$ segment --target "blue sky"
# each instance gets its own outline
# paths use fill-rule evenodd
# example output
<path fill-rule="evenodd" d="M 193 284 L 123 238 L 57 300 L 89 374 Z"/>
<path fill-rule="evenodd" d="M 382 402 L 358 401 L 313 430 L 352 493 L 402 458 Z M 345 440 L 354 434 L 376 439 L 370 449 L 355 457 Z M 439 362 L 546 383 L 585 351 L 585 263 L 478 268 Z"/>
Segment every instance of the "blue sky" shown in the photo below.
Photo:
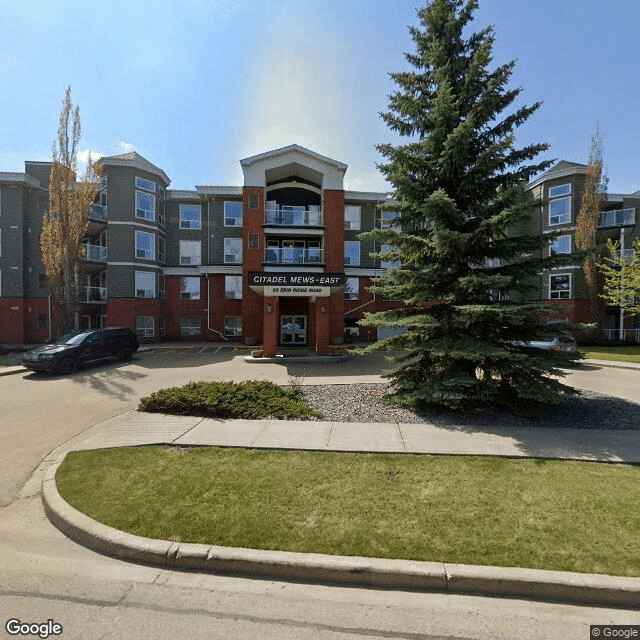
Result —
<path fill-rule="evenodd" d="M 198 184 L 242 184 L 239 159 L 295 142 L 347 164 L 346 187 L 353 190 L 388 190 L 388 186 L 376 169 L 375 144 L 395 139 L 378 117 L 393 86 L 387 73 L 408 68 L 402 53 L 414 51 L 407 26 L 415 23 L 418 0 L 169 0 L 89 2 L 84 0 L 0 0 L 3 29 L 0 69 L 5 94 L 0 102 L 0 171 L 22 171 L 24 160 L 49 160 L 62 98 L 67 85 L 71 85 L 74 101 L 81 107 L 83 130 L 81 149 L 108 156 L 134 149 L 169 174 L 174 189 L 189 189 Z M 518 132 L 518 143 L 547 142 L 552 145 L 546 157 L 586 163 L 590 137 L 599 121 L 604 137 L 604 154 L 612 193 L 640 190 L 639 54 L 635 41 L 640 30 L 640 3 L 635 1 L 549 0 L 480 0 L 473 29 L 495 25 L 494 63 L 519 60 L 511 81 L 524 89 L 519 104 L 543 101 L 541 109 Z"/>

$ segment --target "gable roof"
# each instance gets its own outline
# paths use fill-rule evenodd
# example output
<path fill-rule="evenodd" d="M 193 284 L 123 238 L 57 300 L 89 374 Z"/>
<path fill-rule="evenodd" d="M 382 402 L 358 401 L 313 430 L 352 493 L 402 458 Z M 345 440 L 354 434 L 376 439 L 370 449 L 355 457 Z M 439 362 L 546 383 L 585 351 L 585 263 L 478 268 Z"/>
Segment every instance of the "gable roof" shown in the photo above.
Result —
<path fill-rule="evenodd" d="M 296 144 L 292 144 L 287 146 L 252 156 L 240 160 L 241 166 L 247 166 L 259 161 L 274 158 L 295 151 L 321 162 L 329 164 L 340 170 L 346 171 L 348 165 L 322 155 Z"/>
<path fill-rule="evenodd" d="M 560 160 L 547 171 L 543 174 L 527 184 L 524 190 L 529 190 L 548 180 L 567 176 L 575 174 L 584 174 L 587 170 L 587 165 L 585 164 L 572 162 L 564 160 Z"/>

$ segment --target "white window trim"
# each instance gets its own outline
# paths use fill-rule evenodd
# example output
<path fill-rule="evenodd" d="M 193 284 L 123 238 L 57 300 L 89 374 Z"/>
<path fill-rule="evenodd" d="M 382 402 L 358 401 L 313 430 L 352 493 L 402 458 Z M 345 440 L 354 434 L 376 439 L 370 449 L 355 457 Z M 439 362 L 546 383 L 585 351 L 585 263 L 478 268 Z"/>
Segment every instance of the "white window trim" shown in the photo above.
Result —
<path fill-rule="evenodd" d="M 135 296 L 133 297 L 139 298 L 152 299 L 156 298 L 156 288 L 157 284 L 156 281 L 155 272 L 151 271 L 141 270 L 136 270 L 134 273 L 134 288 Z M 153 277 L 153 290 L 147 289 L 139 289 L 138 286 L 137 274 L 151 274 Z M 140 291 L 144 292 L 143 295 L 138 295 Z M 150 293 L 153 295 L 146 295 Z"/>
<path fill-rule="evenodd" d="M 554 240 L 557 241 L 565 238 L 569 238 L 569 251 L 565 252 L 556 252 L 554 255 L 552 252 L 552 248 L 553 242 L 549 242 L 549 256 L 556 255 L 567 255 L 572 253 L 573 243 L 572 239 L 572 235 L 568 234 L 563 235 L 559 236 Z"/>
<path fill-rule="evenodd" d="M 202 327 L 202 318 L 199 316 L 180 316 L 180 332 L 181 336 L 197 336 L 201 335 Z M 197 319 L 199 323 L 197 327 L 193 326 L 184 326 L 182 321 L 187 319 Z"/>
<path fill-rule="evenodd" d="M 355 266 L 359 266 L 362 260 L 361 253 L 361 241 L 345 241 L 344 245 L 344 265 Z M 358 255 L 357 262 L 347 262 L 348 257 L 350 260 L 350 256 L 347 256 L 347 245 L 358 245 Z"/>
<path fill-rule="evenodd" d="M 550 198 L 557 198 L 561 197 L 570 196 L 572 192 L 571 187 L 571 183 L 564 183 L 566 184 L 557 185 L 549 187 L 548 193 Z M 568 187 L 568 191 L 558 194 L 554 194 L 551 192 L 555 189 L 562 189 Z"/>
<path fill-rule="evenodd" d="M 345 288 L 344 300 L 357 301 L 360 299 L 360 278 L 358 277 L 351 276 L 346 278 L 346 280 L 357 280 L 357 287 L 354 291 L 348 292 Z"/>
<path fill-rule="evenodd" d="M 566 224 L 571 224 L 572 220 L 572 196 L 566 196 L 560 197 L 549 202 L 548 209 L 548 222 L 549 226 L 556 226 Z M 568 216 L 568 220 L 564 221 L 554 222 L 551 221 L 552 214 L 551 213 L 551 204 L 555 202 L 559 202 L 561 200 L 566 200 L 569 199 L 569 204 L 567 216 Z M 558 215 L 553 217 L 559 217 Z"/>
<path fill-rule="evenodd" d="M 224 227 L 233 227 L 240 228 L 243 226 L 244 212 L 243 202 L 233 201 L 224 201 L 223 210 L 223 219 Z M 240 205 L 241 207 L 241 215 L 239 224 L 233 223 L 235 224 L 227 224 L 227 216 L 226 212 L 227 204 Z"/>
<path fill-rule="evenodd" d="M 151 180 L 137 176 L 135 178 L 135 185 L 136 189 L 142 190 L 146 192 L 156 194 L 156 183 Z M 139 182 L 143 182 L 152 185 L 152 188 L 150 188 L 139 183 Z"/>
<path fill-rule="evenodd" d="M 189 291 L 183 292 L 181 287 L 180 294 L 180 300 L 200 300 L 201 296 L 201 290 L 200 292 L 201 285 L 199 276 L 182 276 L 182 278 L 187 279 L 194 279 L 198 281 L 197 292 L 191 292 Z M 182 281 L 180 284 L 182 285 Z"/>
<path fill-rule="evenodd" d="M 152 261 L 155 261 L 156 253 L 156 238 L 155 234 L 148 232 L 137 230 L 135 230 L 135 255 L 136 259 L 140 259 Z M 150 250 L 144 249 L 138 249 L 138 238 L 141 236 L 150 236 L 153 238 L 152 245 L 151 256 L 146 255 Z M 138 255 L 138 251 L 142 251 L 146 253 L 145 254 L 145 256 Z"/>
<path fill-rule="evenodd" d="M 155 208 L 156 195 L 148 192 L 136 189 L 135 194 L 135 217 L 141 219 L 155 222 L 156 216 Z M 142 209 L 142 208 L 138 206 L 138 194 L 148 197 L 153 198 L 153 210 Z M 150 214 L 150 217 L 146 215 L 139 215 L 138 211 L 142 211 Z"/>
<path fill-rule="evenodd" d="M 242 316 L 225 316 L 223 321 L 224 331 L 224 335 L 234 337 L 242 336 Z M 232 318 L 239 320 L 239 327 L 227 327 L 227 320 Z"/>
<path fill-rule="evenodd" d="M 362 224 L 362 210 L 360 205 L 345 205 L 344 212 L 344 226 L 345 230 L 354 230 L 358 231 L 361 230 Z M 351 213 L 353 218 L 356 218 L 356 211 L 357 213 L 357 220 L 347 219 L 347 212 Z"/>
<path fill-rule="evenodd" d="M 142 316 L 136 316 L 136 334 L 141 337 L 155 337 L 155 321 L 154 316 L 140 315 Z M 138 319 L 140 318 L 151 319 L 151 327 L 141 328 L 138 327 Z"/>
<path fill-rule="evenodd" d="M 189 230 L 200 230 L 202 226 L 202 214 L 201 205 L 185 204 L 180 204 L 180 216 L 179 223 L 180 229 Z M 186 207 L 193 209 L 197 208 L 198 212 L 198 217 L 197 221 L 189 219 L 183 219 L 183 208 L 188 208 Z"/>
<path fill-rule="evenodd" d="M 243 296 L 243 284 L 241 276 L 233 275 L 225 275 L 225 299 L 230 300 L 241 300 Z M 232 278 L 234 282 L 239 282 L 240 284 L 239 290 L 235 288 L 232 289 L 227 287 L 227 284 Z M 235 295 L 227 295 L 232 292 Z"/>
<path fill-rule="evenodd" d="M 557 299 L 562 300 L 571 299 L 572 295 L 572 273 L 557 273 L 549 274 L 549 283 L 548 287 L 549 293 L 549 299 Z M 558 296 L 552 298 L 551 292 L 556 291 L 560 293 L 563 291 L 556 288 L 552 290 L 551 285 L 552 278 L 559 276 L 569 276 L 569 286 L 568 293 L 569 295 L 565 298 Z"/>
<path fill-rule="evenodd" d="M 224 238 L 223 243 L 223 262 L 226 264 L 242 264 L 243 259 L 243 255 L 242 238 Z M 239 245 L 239 253 L 227 252 L 227 242 L 233 241 Z M 233 257 L 233 259 L 226 259 L 229 257 Z"/>
<path fill-rule="evenodd" d="M 180 240 L 179 248 L 180 250 L 180 265 L 193 265 L 197 266 L 201 265 L 202 261 L 202 245 L 201 241 L 197 240 Z M 184 243 L 197 243 L 200 245 L 200 249 L 199 256 L 183 255 L 183 249 Z M 187 263 L 184 258 L 188 258 L 189 260 Z M 197 262 L 193 262 L 192 259 L 197 259 Z"/>

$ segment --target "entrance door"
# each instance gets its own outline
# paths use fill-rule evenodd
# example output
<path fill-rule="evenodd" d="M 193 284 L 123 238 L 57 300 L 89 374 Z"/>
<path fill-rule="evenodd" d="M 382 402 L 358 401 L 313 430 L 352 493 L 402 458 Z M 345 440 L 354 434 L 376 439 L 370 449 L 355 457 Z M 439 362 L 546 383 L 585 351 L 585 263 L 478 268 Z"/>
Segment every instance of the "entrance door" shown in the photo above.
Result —
<path fill-rule="evenodd" d="M 282 315 L 280 327 L 280 344 L 285 345 L 297 344 L 302 345 L 307 343 L 307 316 L 287 315 Z"/>

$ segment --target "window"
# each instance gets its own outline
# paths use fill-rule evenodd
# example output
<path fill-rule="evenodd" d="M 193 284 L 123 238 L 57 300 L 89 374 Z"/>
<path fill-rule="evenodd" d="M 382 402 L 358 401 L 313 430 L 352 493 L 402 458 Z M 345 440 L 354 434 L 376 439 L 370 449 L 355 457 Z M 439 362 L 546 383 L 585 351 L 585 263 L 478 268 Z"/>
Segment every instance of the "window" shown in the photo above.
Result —
<path fill-rule="evenodd" d="M 48 280 L 46 274 L 43 273 L 39 273 L 38 280 L 38 288 L 41 289 L 46 289 L 48 286 Z"/>
<path fill-rule="evenodd" d="M 36 324 L 37 328 L 44 328 L 48 327 L 48 315 L 46 314 L 38 313 L 37 315 L 37 319 Z"/>
<path fill-rule="evenodd" d="M 550 275 L 549 286 L 549 297 L 552 299 L 569 299 L 571 292 L 571 274 L 560 274 L 556 275 Z"/>
<path fill-rule="evenodd" d="M 139 337 L 154 337 L 154 316 L 136 316 L 136 332 Z"/>
<path fill-rule="evenodd" d="M 564 197 L 549 202 L 549 225 L 555 225 L 569 223 L 571 222 L 571 197 Z"/>
<path fill-rule="evenodd" d="M 155 234 L 144 232 L 136 230 L 135 232 L 136 258 L 151 260 L 155 260 Z"/>
<path fill-rule="evenodd" d="M 549 188 L 549 198 L 553 198 L 567 195 L 571 194 L 571 185 L 569 182 L 568 184 L 560 185 Z"/>
<path fill-rule="evenodd" d="M 201 229 L 201 205 L 188 205 L 180 204 L 180 229 Z"/>
<path fill-rule="evenodd" d="M 345 300 L 359 300 L 359 277 L 347 277 L 345 285 Z"/>
<path fill-rule="evenodd" d="M 550 243 L 549 252 L 550 250 L 550 255 L 563 254 L 571 254 L 571 235 L 565 235 L 558 237 Z"/>
<path fill-rule="evenodd" d="M 200 300 L 200 277 L 182 277 L 180 280 L 180 298 L 184 300 Z"/>
<path fill-rule="evenodd" d="M 158 298 L 164 300 L 165 298 L 165 279 L 164 275 L 160 274 L 158 274 Z"/>
<path fill-rule="evenodd" d="M 360 241 L 345 241 L 344 246 L 344 262 L 345 266 L 358 266 L 360 263 Z"/>
<path fill-rule="evenodd" d="M 156 189 L 156 186 L 154 182 L 140 177 L 135 177 L 135 184 L 136 188 L 155 193 Z"/>
<path fill-rule="evenodd" d="M 242 299 L 242 276 L 225 276 L 225 299 Z"/>
<path fill-rule="evenodd" d="M 249 208 L 253 210 L 258 209 L 259 207 L 259 197 L 258 193 L 254 192 L 250 192 L 248 196 L 248 200 Z"/>
<path fill-rule="evenodd" d="M 242 238 L 224 238 L 224 263 L 233 263 L 238 264 L 242 263 Z"/>
<path fill-rule="evenodd" d="M 158 213 L 158 221 L 160 225 L 164 227 L 165 225 L 165 201 L 163 200 L 159 200 Z"/>
<path fill-rule="evenodd" d="M 380 217 L 380 225 L 381 229 L 385 229 L 389 230 L 400 231 L 400 226 L 399 221 L 401 216 L 399 212 L 395 211 L 382 211 Z"/>
<path fill-rule="evenodd" d="M 384 269 L 393 268 L 400 268 L 401 264 L 401 260 L 381 260 L 380 263 L 381 268 L 386 268 Z M 384 243 L 381 247 L 380 251 L 383 255 L 395 250 L 393 246 Z"/>
<path fill-rule="evenodd" d="M 184 336 L 197 336 L 201 334 L 201 317 L 180 317 L 181 335 Z"/>
<path fill-rule="evenodd" d="M 361 226 L 361 206 L 356 206 L 346 205 L 344 212 L 344 226 L 345 230 L 360 230 Z"/>
<path fill-rule="evenodd" d="M 162 337 L 166 336 L 166 316 L 160 316 L 159 323 L 159 336 Z"/>
<path fill-rule="evenodd" d="M 257 233 L 250 233 L 248 239 L 248 248 L 251 249 L 259 249 L 259 234 Z"/>
<path fill-rule="evenodd" d="M 228 316 L 224 318 L 224 336 L 242 336 L 242 320 L 241 316 Z"/>
<path fill-rule="evenodd" d="M 243 206 L 241 202 L 224 202 L 224 226 L 242 226 Z"/>
<path fill-rule="evenodd" d="M 160 236 L 158 238 L 158 260 L 161 264 L 165 262 L 166 250 L 166 242 L 164 238 Z"/>
<path fill-rule="evenodd" d="M 135 297 L 142 298 L 155 298 L 155 273 L 151 271 L 141 271 L 135 270 Z"/>
<path fill-rule="evenodd" d="M 136 191 L 136 217 L 152 221 L 155 221 L 155 195 L 148 194 L 140 191 Z"/>
<path fill-rule="evenodd" d="M 201 265 L 201 241 L 186 241 L 180 240 L 180 265 Z"/>

